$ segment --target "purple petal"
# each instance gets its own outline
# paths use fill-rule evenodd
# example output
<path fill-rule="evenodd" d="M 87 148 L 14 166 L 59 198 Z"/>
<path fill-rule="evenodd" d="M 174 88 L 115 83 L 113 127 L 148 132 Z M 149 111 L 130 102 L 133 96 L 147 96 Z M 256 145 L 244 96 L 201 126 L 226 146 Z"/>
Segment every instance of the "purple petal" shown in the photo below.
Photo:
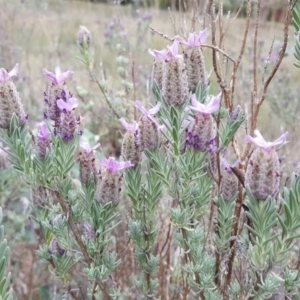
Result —
<path fill-rule="evenodd" d="M 15 66 L 9 73 L 3 68 L 0 69 L 0 83 L 3 82 L 7 81 L 11 79 L 11 77 L 16 76 L 18 74 L 18 70 L 19 64 L 16 64 Z"/>
<path fill-rule="evenodd" d="M 117 162 L 114 157 L 109 157 L 109 159 L 104 158 L 101 163 L 101 165 L 105 168 L 106 168 L 109 173 L 114 174 L 124 169 L 129 168 L 133 166 L 130 161 L 122 162 Z"/>
<path fill-rule="evenodd" d="M 216 112 L 220 107 L 221 94 L 222 96 L 221 92 L 220 94 L 214 97 L 212 97 L 212 98 L 208 104 L 206 106 L 206 113 L 210 113 L 209 114 Z"/>
<path fill-rule="evenodd" d="M 195 110 L 199 112 L 204 113 L 205 111 L 205 105 L 199 102 L 198 101 L 195 94 L 193 94 L 191 100 L 191 102 L 192 106 L 188 106 L 190 109 Z"/>
<path fill-rule="evenodd" d="M 45 68 L 42 70 L 44 75 L 49 78 L 52 82 L 57 84 L 58 83 L 56 78 L 55 74 L 54 74 L 51 72 L 50 72 Z"/>
<path fill-rule="evenodd" d="M 156 106 L 149 110 L 148 109 L 148 114 L 155 115 L 160 109 L 161 105 L 160 101 Z"/>
<path fill-rule="evenodd" d="M 70 77 L 75 73 L 72 71 L 67 70 L 69 71 L 67 71 L 63 73 L 62 72 L 58 79 L 58 82 L 62 82 L 66 80 L 66 79 Z"/>
<path fill-rule="evenodd" d="M 85 153 L 89 154 L 90 153 L 94 150 L 98 148 L 99 146 L 100 148 L 100 143 L 97 143 L 92 149 L 89 143 L 85 141 L 81 140 L 80 143 L 80 147 L 84 149 Z"/>
<path fill-rule="evenodd" d="M 59 109 L 63 111 L 63 110 L 70 111 L 72 110 L 70 105 L 66 102 L 61 99 L 60 99 L 58 100 L 57 101 L 57 105 Z"/>
<path fill-rule="evenodd" d="M 212 97 L 210 101 L 206 104 L 201 104 L 203 103 L 198 102 L 195 94 L 192 95 L 191 102 L 192 106 L 189 106 L 190 109 L 195 110 L 202 113 L 207 114 L 211 114 L 215 112 L 219 109 L 220 106 L 221 92 L 218 96 L 214 97 Z"/>
<path fill-rule="evenodd" d="M 14 76 L 17 76 L 19 71 L 19 66 L 18 62 L 15 66 L 8 74 L 10 78 Z"/>
<path fill-rule="evenodd" d="M 250 142 L 259 147 L 264 149 L 264 150 L 268 151 L 275 147 L 275 146 L 284 144 L 286 141 L 286 137 L 287 139 L 288 132 L 285 133 L 276 140 L 273 142 L 266 142 L 258 130 L 255 130 L 253 134 L 257 136 L 254 138 L 249 135 L 246 136 L 245 140 L 246 142 Z"/>
<path fill-rule="evenodd" d="M 204 30 L 199 32 L 198 41 L 199 39 L 200 45 L 201 45 L 205 43 L 207 39 L 208 35 L 208 34 L 206 27 Z"/>
<path fill-rule="evenodd" d="M 1 68 L 0 71 L 0 83 L 10 80 L 9 74 L 7 72 L 4 68 Z"/>
<path fill-rule="evenodd" d="M 42 122 L 38 127 L 38 132 L 37 136 L 41 139 L 45 140 L 49 140 L 50 136 L 50 132 L 46 123 L 44 122 Z"/>
<path fill-rule="evenodd" d="M 73 97 L 72 97 L 68 99 L 67 98 L 67 102 L 72 108 L 73 109 L 77 107 L 78 107 L 79 103 L 77 99 Z"/>
<path fill-rule="evenodd" d="M 141 102 L 137 100 L 136 102 L 135 100 L 135 107 L 139 109 L 142 113 L 142 114 L 147 115 L 148 115 L 148 111 L 144 108 Z"/>
<path fill-rule="evenodd" d="M 280 137 L 273 142 L 272 141 L 272 146 L 282 145 L 282 144 L 286 143 L 287 135 L 288 137 L 288 132 L 285 132 L 284 134 L 280 136 Z"/>
<path fill-rule="evenodd" d="M 124 118 L 123 117 L 119 119 L 119 120 L 125 129 L 128 129 L 128 124 Z"/>
<path fill-rule="evenodd" d="M 51 72 L 49 72 L 45 67 L 43 70 L 43 74 L 49 78 L 53 83 L 58 84 L 61 82 L 65 81 L 68 77 L 72 76 L 74 72 L 70 71 L 69 70 L 63 73 L 61 73 L 60 67 L 57 66 L 55 69 L 55 74 Z"/>

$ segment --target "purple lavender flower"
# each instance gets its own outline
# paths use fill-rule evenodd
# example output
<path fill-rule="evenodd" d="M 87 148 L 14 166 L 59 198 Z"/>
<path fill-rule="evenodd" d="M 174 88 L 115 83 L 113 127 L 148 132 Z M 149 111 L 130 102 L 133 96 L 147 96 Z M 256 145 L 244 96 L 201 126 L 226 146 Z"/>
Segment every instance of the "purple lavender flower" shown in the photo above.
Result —
<path fill-rule="evenodd" d="M 100 164 L 95 154 L 95 149 L 97 149 L 100 145 L 99 143 L 92 148 L 90 147 L 89 143 L 82 141 L 80 143 L 80 147 L 83 151 L 80 152 L 79 162 L 80 166 L 80 179 L 82 183 L 83 184 L 87 184 L 92 173 L 95 183 L 98 179 L 100 170 Z"/>
<path fill-rule="evenodd" d="M 100 202 L 105 204 L 111 202 L 114 204 L 118 204 L 120 199 L 122 185 L 123 175 L 121 171 L 128 168 L 133 167 L 133 165 L 130 161 L 126 161 L 118 162 L 112 156 L 108 159 L 104 158 L 101 163 L 102 167 L 101 174 L 101 178 L 98 182 L 96 193 L 96 200 Z"/>
<path fill-rule="evenodd" d="M 74 73 L 74 72 L 67 70 L 67 71 L 62 73 L 60 68 L 58 65 L 55 69 L 55 73 L 53 73 L 49 71 L 45 68 L 43 70 L 43 74 L 51 80 L 54 84 L 58 84 L 64 82 L 67 78 L 71 77 Z"/>
<path fill-rule="evenodd" d="M 216 130 L 215 122 L 211 114 L 215 112 L 219 109 L 220 105 L 221 93 L 219 95 L 211 98 L 210 101 L 205 104 L 198 102 L 196 96 L 192 94 L 191 104 L 193 105 L 188 107 L 197 112 L 194 116 L 194 119 L 192 124 L 187 135 L 187 144 L 192 146 L 196 151 L 204 152 L 207 151 L 212 154 L 215 152 Z"/>
<path fill-rule="evenodd" d="M 139 142 L 139 134 L 138 127 L 139 129 L 139 124 L 135 121 L 129 124 L 126 122 L 124 118 L 121 118 L 120 121 L 123 126 L 127 131 L 124 136 L 123 138 L 122 147 L 122 155 L 123 159 L 131 161 L 132 164 L 136 166 L 140 162 L 142 157 L 141 148 Z"/>
<path fill-rule="evenodd" d="M 77 125 L 80 121 L 80 117 L 78 120 L 75 115 L 73 111 L 78 105 L 78 100 L 75 98 L 67 98 L 66 102 L 61 99 L 57 100 L 57 106 L 63 113 L 61 118 L 61 122 L 59 124 L 59 130 L 63 140 L 67 142 L 73 139 L 77 126 Z"/>

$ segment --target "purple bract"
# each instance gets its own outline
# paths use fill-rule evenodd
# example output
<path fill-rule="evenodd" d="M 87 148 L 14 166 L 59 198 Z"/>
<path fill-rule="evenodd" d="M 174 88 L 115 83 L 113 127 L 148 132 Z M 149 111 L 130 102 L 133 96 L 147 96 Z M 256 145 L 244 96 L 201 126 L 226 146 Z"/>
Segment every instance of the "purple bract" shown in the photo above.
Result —
<path fill-rule="evenodd" d="M 122 170 L 129 168 L 133 166 L 131 162 L 129 161 L 124 162 L 120 162 L 116 161 L 114 157 L 110 157 L 109 159 L 104 158 L 101 163 L 102 166 L 107 169 L 108 172 L 112 174 L 115 174 Z"/>
<path fill-rule="evenodd" d="M 261 133 L 257 130 L 256 131 L 255 129 L 254 134 L 256 137 L 254 138 L 249 135 L 246 136 L 245 141 L 248 142 L 252 143 L 257 146 L 267 151 L 268 151 L 272 150 L 275 146 L 282 145 L 286 143 L 287 135 L 288 137 L 288 132 L 286 132 L 273 142 L 268 142 L 262 137 Z"/>
<path fill-rule="evenodd" d="M 4 68 L 0 68 L 0 83 L 7 81 L 11 79 L 11 77 L 18 75 L 18 72 L 19 64 L 16 64 L 14 68 L 9 72 L 7 72 Z"/>
<path fill-rule="evenodd" d="M 62 73 L 60 68 L 58 65 L 55 69 L 55 73 L 49 72 L 45 67 L 43 70 L 43 74 L 50 79 L 53 83 L 58 84 L 65 81 L 68 78 L 74 74 L 74 72 L 67 70 L 67 71 Z"/>

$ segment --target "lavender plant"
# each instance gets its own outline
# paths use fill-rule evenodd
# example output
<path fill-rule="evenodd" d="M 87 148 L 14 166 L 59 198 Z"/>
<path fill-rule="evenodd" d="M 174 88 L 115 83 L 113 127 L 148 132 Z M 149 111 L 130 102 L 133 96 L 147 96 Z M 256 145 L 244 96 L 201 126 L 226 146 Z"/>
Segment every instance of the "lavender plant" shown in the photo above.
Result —
<path fill-rule="evenodd" d="M 262 87 L 258 89 L 257 70 L 257 38 L 261 1 L 257 2 L 253 58 L 254 70 L 250 115 L 246 115 L 234 97 L 236 76 L 245 48 L 251 15 L 251 0 L 247 1 L 246 29 L 238 58 L 232 58 L 224 50 L 224 28 L 220 26 L 220 43 L 216 43 L 215 1 L 209 0 L 209 11 L 211 19 L 211 45 L 206 44 L 207 30 L 190 33 L 188 39 L 175 35 L 167 49 L 148 51 L 154 58 L 151 84 L 154 97 L 149 101 L 136 101 L 125 104 L 136 114 L 125 114 L 120 118 L 118 109 L 108 97 L 104 82 L 98 81 L 94 73 L 91 46 L 91 34 L 87 28 L 81 26 L 78 36 L 80 58 L 105 96 L 109 108 L 126 130 L 123 137 L 121 158 L 110 157 L 99 160 L 98 144 L 94 146 L 87 142 L 76 111 L 79 102 L 68 89 L 66 81 L 74 73 L 70 71 L 62 72 L 58 66 L 53 73 L 44 68 L 43 73 L 50 81 L 45 97 L 45 122 L 39 125 L 36 135 L 30 135 L 25 112 L 11 77 L 17 73 L 17 68 L 12 72 L 0 69 L 0 86 L 4 90 L 0 99 L 0 115 L 2 119 L 1 140 L 8 159 L 23 180 L 32 190 L 32 217 L 41 228 L 43 240 L 36 254 L 49 266 L 50 273 L 62 282 L 66 292 L 74 299 L 287 299 L 295 299 L 299 291 L 299 195 L 300 191 L 299 174 L 292 174 L 290 186 L 281 187 L 280 162 L 277 152 L 287 141 L 287 132 L 273 142 L 267 142 L 257 128 L 257 119 L 270 82 L 278 69 L 285 52 L 292 1 L 288 3 L 282 49 L 268 77 L 263 79 Z M 213 68 L 221 91 L 215 96 L 210 94 L 211 86 L 203 56 L 204 47 L 211 48 Z M 133 264 L 127 268 L 122 282 L 117 278 L 126 258 L 123 251 L 131 247 Z M 118 252 L 118 235 L 125 226 L 128 240 L 126 247 Z M 236 139 L 246 122 L 248 130 L 242 143 Z M 120 67 L 127 65 L 125 57 L 119 57 Z M 218 17 L 221 23 L 224 18 L 221 11 Z M 231 73 L 221 68 L 230 66 Z"/>

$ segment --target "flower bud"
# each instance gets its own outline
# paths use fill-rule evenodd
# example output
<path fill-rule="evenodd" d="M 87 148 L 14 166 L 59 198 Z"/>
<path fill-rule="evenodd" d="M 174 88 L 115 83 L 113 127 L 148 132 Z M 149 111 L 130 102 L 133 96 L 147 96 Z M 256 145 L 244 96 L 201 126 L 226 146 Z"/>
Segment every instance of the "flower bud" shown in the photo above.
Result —
<path fill-rule="evenodd" d="M 220 190 L 220 194 L 223 196 L 224 200 L 230 200 L 237 194 L 238 190 L 238 179 L 235 175 L 231 169 L 231 167 L 228 163 L 225 158 L 222 159 L 221 168 L 221 174 L 222 176 Z"/>
<path fill-rule="evenodd" d="M 52 238 L 51 245 L 50 254 L 55 254 L 55 255 L 57 254 L 61 256 L 63 256 L 65 254 L 65 250 L 62 248 L 60 246 L 58 242 L 56 237 L 55 236 Z"/>
<path fill-rule="evenodd" d="M 77 42 L 80 47 L 87 49 L 90 47 L 91 39 L 91 34 L 89 30 L 84 26 L 80 26 L 79 30 L 77 34 Z"/>
<path fill-rule="evenodd" d="M 230 118 L 232 122 L 235 122 L 237 119 L 239 115 L 242 110 L 241 106 L 239 105 L 237 105 L 235 109 L 231 112 L 230 113 Z"/>
<path fill-rule="evenodd" d="M 31 193 L 31 198 L 33 206 L 37 208 L 40 208 L 45 206 L 45 203 L 47 203 L 49 199 L 50 195 L 49 190 L 46 188 L 42 186 L 38 186 L 40 187 L 32 188 Z"/>
<path fill-rule="evenodd" d="M 95 147 L 91 148 L 89 144 L 81 141 L 80 145 L 82 150 L 80 153 L 79 161 L 80 167 L 79 166 L 80 174 L 80 179 L 82 184 L 87 184 L 91 175 L 92 175 L 95 182 L 97 182 L 99 176 L 100 170 L 100 164 L 95 154 L 95 149 L 101 144 L 97 144 Z"/>
<path fill-rule="evenodd" d="M 48 150 L 49 152 L 51 148 L 51 144 L 50 133 L 49 131 L 46 123 L 43 123 L 39 125 L 38 134 L 37 134 L 35 143 L 36 147 L 37 155 L 41 160 L 45 159 Z"/>
<path fill-rule="evenodd" d="M 124 127 L 127 131 L 124 136 L 123 138 L 122 147 L 122 157 L 124 160 L 128 160 L 135 166 L 139 164 L 142 158 L 141 148 L 140 147 L 138 139 L 138 123 L 134 121 L 133 123 L 129 124 L 126 122 L 124 118 L 121 118 L 120 121 Z"/>
<path fill-rule="evenodd" d="M 73 110 L 78 106 L 78 102 L 76 98 L 70 98 L 66 100 L 68 101 L 64 101 L 61 99 L 58 100 L 57 103 L 58 108 L 61 110 L 62 114 L 59 128 L 59 132 L 62 138 L 66 143 L 74 138 L 75 132 L 80 121 L 80 118 L 75 116 Z"/>
<path fill-rule="evenodd" d="M 123 178 L 122 170 L 133 166 L 130 161 L 122 162 L 117 162 L 112 156 L 108 159 L 104 159 L 101 164 L 102 166 L 100 181 L 99 180 L 96 192 L 96 200 L 104 204 L 111 202 L 114 204 L 118 204 L 120 200 L 122 182 Z"/>
<path fill-rule="evenodd" d="M 86 240 L 94 238 L 95 234 L 95 233 L 92 227 L 89 223 L 85 222 L 84 221 L 82 228 L 83 234 Z"/>
<path fill-rule="evenodd" d="M 24 111 L 22 103 L 19 95 L 13 82 L 10 78 L 18 74 L 18 63 L 12 71 L 8 72 L 2 68 L 0 70 L 0 128 L 7 129 L 9 128 L 11 119 L 14 114 L 17 116 L 20 126 L 25 124 L 26 120 L 27 120 L 27 116 Z"/>

